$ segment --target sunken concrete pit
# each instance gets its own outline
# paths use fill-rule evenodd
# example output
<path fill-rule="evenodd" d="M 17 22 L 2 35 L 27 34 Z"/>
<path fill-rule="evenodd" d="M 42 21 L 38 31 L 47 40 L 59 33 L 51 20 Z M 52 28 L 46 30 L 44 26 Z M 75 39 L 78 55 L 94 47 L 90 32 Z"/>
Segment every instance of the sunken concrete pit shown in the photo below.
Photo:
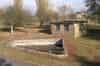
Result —
<path fill-rule="evenodd" d="M 31 50 L 36 51 L 49 53 L 56 54 L 58 55 L 59 53 L 59 55 L 64 54 L 64 50 L 63 46 L 64 44 L 64 40 L 62 39 L 52 38 L 48 38 L 50 39 L 40 39 L 26 40 L 14 40 L 10 41 L 10 46 L 14 48 L 23 48 L 29 50 L 33 51 Z"/>

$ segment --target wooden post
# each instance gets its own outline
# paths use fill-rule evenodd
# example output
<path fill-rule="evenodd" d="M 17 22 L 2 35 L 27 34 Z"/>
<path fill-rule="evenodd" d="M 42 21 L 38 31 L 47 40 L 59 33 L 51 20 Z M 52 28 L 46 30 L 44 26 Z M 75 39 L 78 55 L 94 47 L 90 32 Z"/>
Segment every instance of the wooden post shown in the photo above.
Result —
<path fill-rule="evenodd" d="M 79 37 L 80 37 L 81 33 L 80 35 L 80 24 L 76 23 L 75 25 L 74 23 L 74 37 L 75 39 Z"/>

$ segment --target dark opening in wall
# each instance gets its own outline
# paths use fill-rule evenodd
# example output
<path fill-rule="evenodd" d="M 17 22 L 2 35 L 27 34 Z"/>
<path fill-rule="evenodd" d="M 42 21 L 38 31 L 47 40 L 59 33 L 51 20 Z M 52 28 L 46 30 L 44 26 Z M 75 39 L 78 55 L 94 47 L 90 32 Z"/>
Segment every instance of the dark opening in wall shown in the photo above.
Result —
<path fill-rule="evenodd" d="M 61 39 L 57 41 L 55 45 L 57 46 L 55 47 L 59 47 L 63 48 L 64 41 L 65 40 Z"/>
<path fill-rule="evenodd" d="M 64 24 L 64 29 L 65 31 L 69 31 L 69 24 Z"/>
<path fill-rule="evenodd" d="M 58 24 L 56 24 L 56 31 L 60 31 L 60 25 Z"/>

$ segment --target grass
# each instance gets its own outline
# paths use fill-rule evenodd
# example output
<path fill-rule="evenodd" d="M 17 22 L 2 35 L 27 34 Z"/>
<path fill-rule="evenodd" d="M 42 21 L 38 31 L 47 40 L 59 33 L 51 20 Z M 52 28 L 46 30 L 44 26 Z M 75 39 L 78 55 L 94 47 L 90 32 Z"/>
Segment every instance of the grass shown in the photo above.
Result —
<path fill-rule="evenodd" d="M 91 54 L 94 55 L 92 54 L 99 55 L 99 53 L 95 51 L 97 51 L 100 50 L 100 49 L 98 49 L 96 48 L 100 46 L 100 41 L 98 40 L 92 40 L 91 38 L 91 40 L 87 38 L 80 38 L 76 40 L 75 41 L 75 45 L 77 49 L 77 54 L 82 56 L 83 55 L 91 56 Z"/>
<path fill-rule="evenodd" d="M 13 48 L 6 47 L 4 46 L 5 42 L 3 42 L 2 44 L 1 42 L 0 49 L 0 55 L 3 55 L 9 57 L 7 58 L 15 59 L 19 61 L 33 64 L 40 64 L 42 66 L 66 66 L 64 65 L 68 66 L 72 66 L 74 64 L 77 66 L 76 64 L 79 64 L 77 63 L 71 63 L 73 64 L 68 63 L 66 58 L 62 59 L 53 57 L 48 55 L 42 55 L 35 53 L 29 53 L 25 51 L 23 51 Z"/>
<path fill-rule="evenodd" d="M 0 55 L 3 55 L 9 57 L 7 58 L 15 59 L 19 61 L 29 63 L 36 64 L 40 64 L 42 66 L 81 66 L 80 62 L 77 61 L 72 58 L 73 57 L 67 58 L 62 58 L 64 59 L 57 58 L 47 55 L 42 55 L 35 53 L 31 53 L 24 51 L 19 50 L 14 48 L 5 47 L 5 43 L 6 44 L 8 43 L 4 40 L 1 40 L 0 43 Z M 83 56 L 89 58 L 90 56 L 90 58 L 94 56 L 100 56 L 100 49 L 96 49 L 99 48 L 100 44 L 100 41 L 98 40 L 94 40 L 86 38 L 79 38 L 75 40 L 71 37 L 69 36 L 68 35 L 69 38 L 68 39 L 72 42 L 76 49 L 76 55 L 79 56 Z"/>
<path fill-rule="evenodd" d="M 75 52 L 77 56 L 84 57 L 90 59 L 98 57 L 100 57 L 100 40 L 98 40 L 86 37 L 82 37 L 75 39 L 73 38 L 71 32 L 69 35 L 68 33 L 65 37 L 65 38 L 68 42 L 68 39 L 70 43 L 72 43 L 75 48 Z M 66 41 L 66 43 L 67 43 L 67 42 Z M 96 59 L 95 58 L 95 60 L 96 60 Z"/>
<path fill-rule="evenodd" d="M 95 53 L 96 56 L 100 56 L 100 53 L 98 53 L 100 50 L 99 45 L 100 47 L 100 40 L 93 39 L 89 37 L 89 39 L 86 35 L 86 37 L 82 37 L 75 39 L 74 39 L 72 35 L 74 34 L 69 33 L 71 34 L 66 35 L 65 39 L 67 39 L 75 46 L 76 50 L 76 54 L 82 56 L 90 56 L 92 52 Z"/>
<path fill-rule="evenodd" d="M 87 24 L 87 28 L 90 29 L 100 30 L 100 24 L 92 25 Z"/>

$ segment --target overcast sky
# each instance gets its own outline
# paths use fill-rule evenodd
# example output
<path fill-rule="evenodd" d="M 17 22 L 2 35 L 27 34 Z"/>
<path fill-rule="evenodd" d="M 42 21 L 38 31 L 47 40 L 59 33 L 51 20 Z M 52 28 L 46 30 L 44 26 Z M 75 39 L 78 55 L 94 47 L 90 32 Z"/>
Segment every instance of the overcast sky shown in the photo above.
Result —
<path fill-rule="evenodd" d="M 73 9 L 74 7 L 75 11 L 79 11 L 83 9 L 84 10 L 83 8 L 85 7 L 84 4 L 84 0 L 49 0 L 49 3 L 53 5 L 54 6 L 61 6 L 65 4 L 70 5 Z M 24 9 L 25 8 L 29 8 L 27 9 L 34 10 L 35 12 L 36 8 L 35 0 L 23 0 Z M 13 5 L 13 0 L 0 0 L 0 8 L 7 7 L 5 6 Z"/>

